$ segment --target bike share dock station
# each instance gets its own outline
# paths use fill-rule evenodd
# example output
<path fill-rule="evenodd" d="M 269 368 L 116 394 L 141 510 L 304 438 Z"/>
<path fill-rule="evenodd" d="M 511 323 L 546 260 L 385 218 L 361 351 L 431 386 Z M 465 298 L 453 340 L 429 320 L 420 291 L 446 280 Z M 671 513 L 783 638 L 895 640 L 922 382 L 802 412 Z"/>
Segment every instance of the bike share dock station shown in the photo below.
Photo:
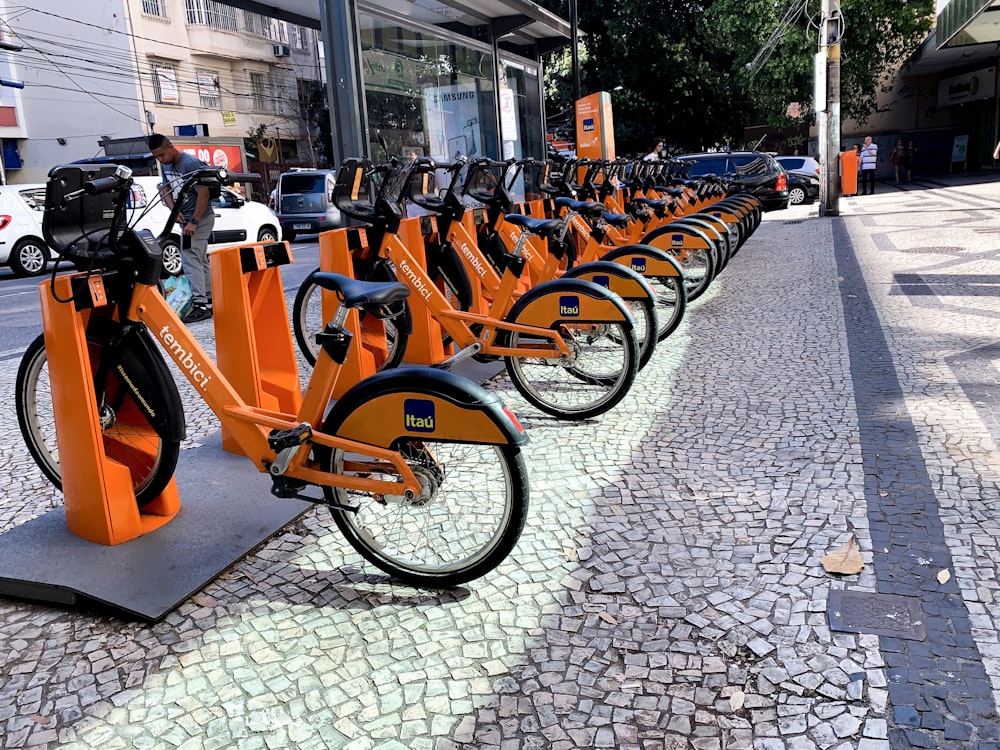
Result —
<path fill-rule="evenodd" d="M 311 507 L 307 501 L 272 497 L 268 475 L 247 470 L 246 458 L 233 452 L 226 435 L 183 453 L 175 475 L 161 495 L 139 511 L 128 467 L 113 454 L 124 446 L 108 446 L 102 437 L 86 337 L 88 316 L 109 303 L 101 275 L 72 274 L 55 278 L 55 292 L 61 300 L 77 294 L 73 304 L 56 302 L 46 281 L 40 288 L 50 378 L 65 504 L 0 535 L 0 596 L 57 605 L 108 608 L 124 618 L 156 622 Z M 291 262 L 290 251 L 285 243 L 229 247 L 211 254 L 219 366 L 248 403 L 265 408 L 293 408 L 302 397 L 278 265 Z"/>

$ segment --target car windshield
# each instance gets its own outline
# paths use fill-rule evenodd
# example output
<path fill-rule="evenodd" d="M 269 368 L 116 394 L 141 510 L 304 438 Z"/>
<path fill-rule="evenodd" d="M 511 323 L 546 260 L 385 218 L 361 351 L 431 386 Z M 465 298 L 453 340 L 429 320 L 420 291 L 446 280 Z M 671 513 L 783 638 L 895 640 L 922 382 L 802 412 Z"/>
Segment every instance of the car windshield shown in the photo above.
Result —
<path fill-rule="evenodd" d="M 781 158 L 779 161 L 786 170 L 803 168 L 805 163 L 803 158 Z"/>
<path fill-rule="evenodd" d="M 286 175 L 281 178 L 281 192 L 285 194 L 325 193 L 325 175 L 311 175 L 301 174 L 299 175 Z"/>
<path fill-rule="evenodd" d="M 690 171 L 691 175 L 724 174 L 727 170 L 727 159 L 724 155 L 720 157 L 700 157 L 693 161 L 693 165 Z"/>

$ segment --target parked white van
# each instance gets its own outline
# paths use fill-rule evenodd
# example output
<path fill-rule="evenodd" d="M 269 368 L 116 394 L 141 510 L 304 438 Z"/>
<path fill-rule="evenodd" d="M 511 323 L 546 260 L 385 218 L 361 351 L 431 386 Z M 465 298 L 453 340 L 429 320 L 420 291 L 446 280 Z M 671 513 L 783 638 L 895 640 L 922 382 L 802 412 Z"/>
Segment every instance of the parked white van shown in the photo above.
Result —
<path fill-rule="evenodd" d="M 335 183 L 335 170 L 296 169 L 280 174 L 277 185 L 276 210 L 281 226 L 283 240 L 291 242 L 299 234 L 312 234 L 339 227 L 341 223 L 341 215 L 339 209 L 333 204 L 333 194 Z"/>

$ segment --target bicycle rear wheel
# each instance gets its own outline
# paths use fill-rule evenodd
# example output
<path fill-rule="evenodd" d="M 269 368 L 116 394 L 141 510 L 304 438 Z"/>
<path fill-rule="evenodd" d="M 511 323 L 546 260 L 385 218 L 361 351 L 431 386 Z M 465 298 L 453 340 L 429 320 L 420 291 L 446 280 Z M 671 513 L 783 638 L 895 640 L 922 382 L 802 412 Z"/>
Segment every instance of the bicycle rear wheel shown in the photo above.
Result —
<path fill-rule="evenodd" d="M 332 518 L 351 546 L 365 559 L 401 581 L 421 587 L 444 588 L 456 586 L 486 574 L 502 562 L 514 548 L 525 523 L 528 507 L 528 474 L 524 458 L 517 446 L 442 442 L 427 442 L 405 439 L 395 444 L 422 483 L 422 493 L 413 500 L 348 491 L 341 488 L 323 487 L 327 502 L 354 507 L 356 511 L 330 506 Z M 377 479 L 393 480 L 398 475 L 390 465 L 348 460 L 343 451 L 330 451 L 323 468 L 334 473 L 354 473 Z"/>
<path fill-rule="evenodd" d="M 106 381 L 104 403 L 99 405 L 104 450 L 107 457 L 126 466 L 131 473 L 137 504 L 141 507 L 158 497 L 172 478 L 178 458 L 184 418 L 176 388 L 168 373 L 166 382 L 160 373 L 151 371 L 155 366 L 143 357 L 125 352 L 122 364 L 133 384 L 158 384 L 145 394 L 163 418 L 170 421 L 170 427 L 158 429 L 149 423 L 144 410 L 136 401 L 132 390 L 124 385 L 115 368 L 111 368 Z M 44 336 L 39 335 L 29 346 L 22 358 L 16 380 L 15 405 L 19 426 L 27 448 L 44 475 L 58 488 L 63 489 Z M 109 322 L 105 325 L 92 326 L 88 331 L 87 339 L 92 371 L 96 371 L 101 353 L 116 325 Z M 160 405 L 169 401 L 169 407 Z"/>
<path fill-rule="evenodd" d="M 511 332 L 505 345 L 512 347 L 540 348 L 549 356 L 531 357 L 505 357 L 507 371 L 515 387 L 527 401 L 544 412 L 562 419 L 586 419 L 605 413 L 622 400 L 635 380 L 639 363 L 638 346 L 635 330 L 629 325 L 621 323 L 606 323 L 594 326 L 573 328 L 562 326 L 559 331 L 573 352 L 566 361 L 551 356 L 551 342 L 535 334 Z"/>

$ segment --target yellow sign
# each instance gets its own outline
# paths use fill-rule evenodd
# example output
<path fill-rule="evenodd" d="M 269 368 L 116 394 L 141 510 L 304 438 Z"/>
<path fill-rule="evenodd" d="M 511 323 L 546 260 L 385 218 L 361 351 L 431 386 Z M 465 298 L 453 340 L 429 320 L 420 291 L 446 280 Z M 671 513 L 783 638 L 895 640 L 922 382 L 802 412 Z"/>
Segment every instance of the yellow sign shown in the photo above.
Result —
<path fill-rule="evenodd" d="M 236 113 L 233 111 L 222 111 L 222 120 L 224 126 L 232 126 L 236 125 Z"/>

